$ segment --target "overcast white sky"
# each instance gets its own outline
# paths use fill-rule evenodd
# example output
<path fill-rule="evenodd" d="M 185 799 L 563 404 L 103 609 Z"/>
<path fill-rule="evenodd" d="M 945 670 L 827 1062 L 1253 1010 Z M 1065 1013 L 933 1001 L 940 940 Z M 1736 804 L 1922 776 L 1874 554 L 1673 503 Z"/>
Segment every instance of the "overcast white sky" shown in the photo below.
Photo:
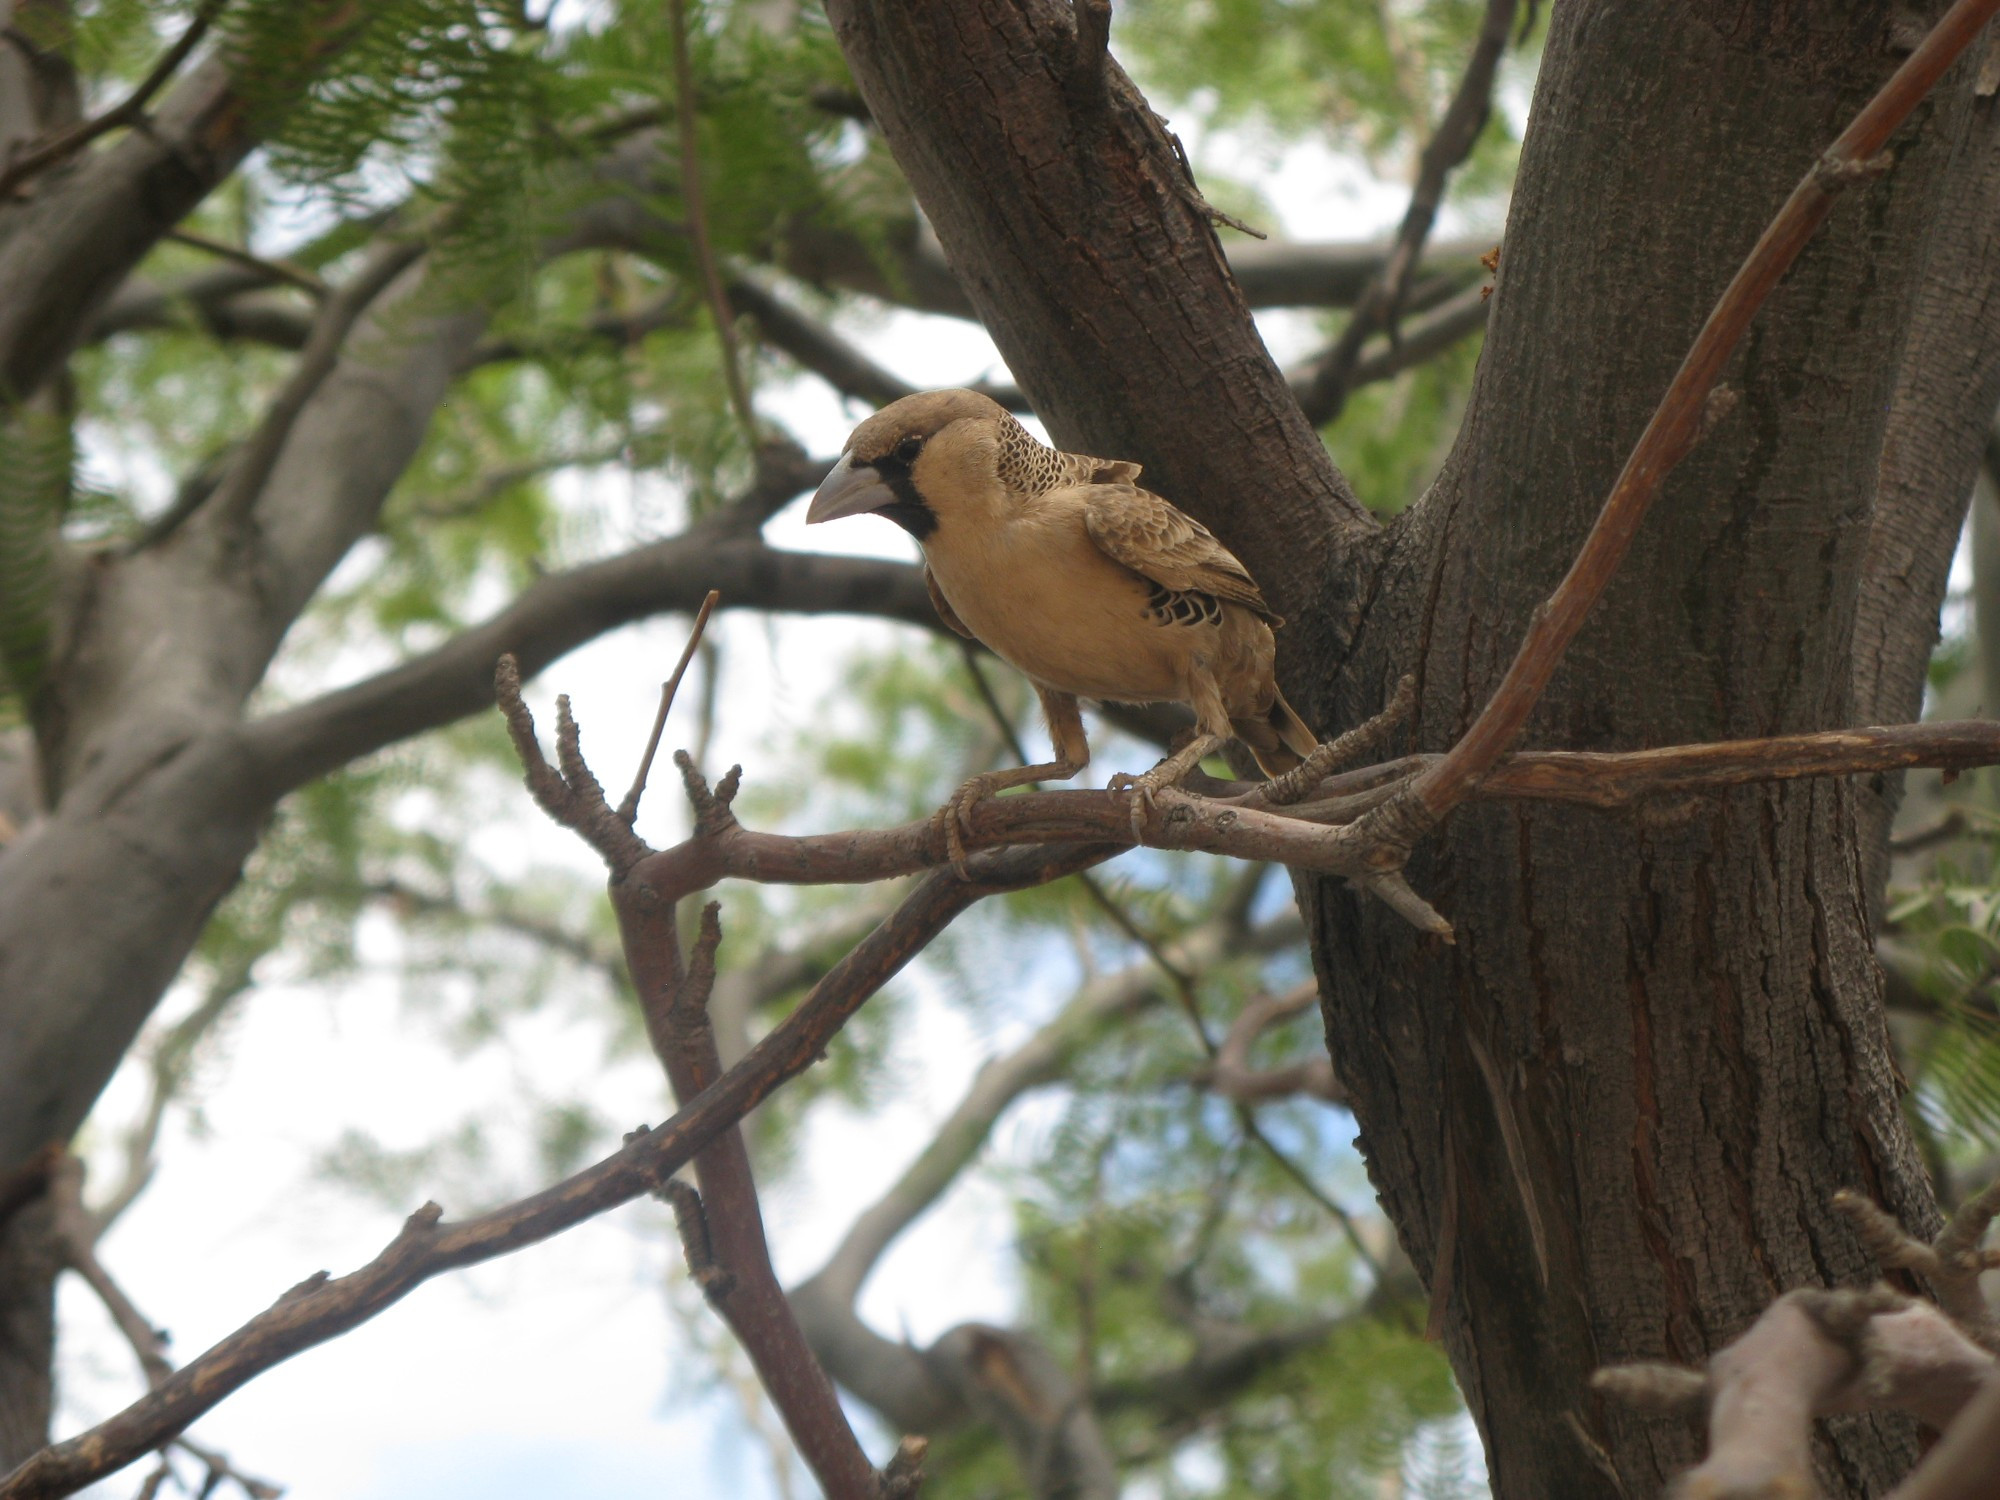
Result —
<path fill-rule="evenodd" d="M 610 1214 L 540 1247 L 430 1283 L 364 1327 L 258 1379 L 197 1425 L 193 1435 L 303 1500 L 620 1499 L 639 1494 L 762 1496 L 778 1493 L 733 1395 L 711 1390 L 662 1289 L 682 1272 L 661 1209 L 648 1203 Z M 157 1181 L 107 1239 L 102 1255 L 142 1308 L 171 1329 L 181 1359 L 209 1346 L 314 1269 L 349 1270 L 369 1259 L 396 1230 L 397 1217 L 313 1179 L 311 1160 L 352 1125 L 390 1144 L 418 1145 L 476 1110 L 504 1120 L 528 1087 L 550 1098 L 572 1090 L 634 1124 L 663 1117 L 663 1086 L 649 1061 L 606 1066 L 598 1028 L 551 1014 L 523 1021 L 505 1045 L 462 1057 L 405 1014 L 390 983 L 366 977 L 337 985 L 265 982 L 229 1036 L 227 1070 L 207 1091 L 201 1132 L 174 1117 Z M 791 1278 L 813 1270 L 859 1204 L 894 1178 L 991 1049 L 1009 1044 L 1054 997 L 1025 996 L 1021 1019 L 999 1036 L 977 1036 L 959 1011 L 939 1002 L 912 1007 L 925 1068 L 907 1095 L 866 1118 L 823 1118 L 802 1171 L 765 1202 L 780 1272 Z M 995 1192 L 965 1185 L 892 1251 L 863 1300 L 876 1327 L 923 1341 L 967 1317 L 1007 1318 L 1013 1305 L 1005 1215 Z M 792 623 L 723 618 L 716 628 L 727 659 L 713 762 L 757 764 L 759 743 L 811 721 L 835 659 L 893 628 L 845 618 Z M 556 664 L 531 693 L 545 723 L 557 687 L 574 697 L 596 768 L 609 786 L 623 784 L 653 711 L 650 690 L 683 642 L 682 620 L 623 630 Z M 1298 238 L 1367 238 L 1396 222 L 1405 197 L 1324 150 L 1294 149 L 1275 159 L 1243 142 L 1208 140 L 1196 158 L 1267 182 L 1285 233 Z M 107 1415 L 139 1392 L 132 1361 L 86 1290 L 63 1283 L 62 1433 Z M 955 384 L 1001 370 L 985 335 L 961 321 L 898 315 L 854 323 L 846 330 L 883 362 L 917 384 Z M 565 862 L 596 875 L 588 851 L 541 819 L 524 796 L 495 810 L 481 846 L 498 860 Z M 813 381 L 761 399 L 813 452 L 836 453 L 857 416 Z M 870 521 L 806 533 L 795 505 L 769 529 L 778 545 L 906 553 L 902 533 Z M 1266 327 L 1281 359 L 1306 352 L 1310 320 L 1279 314 Z M 99 1116 L 114 1128 L 134 1111 L 141 1091 L 129 1073 L 114 1083 Z M 393 933 L 367 928 L 363 954 L 387 961 Z M 135 1468 L 89 1493 L 129 1496 L 143 1471 Z"/>

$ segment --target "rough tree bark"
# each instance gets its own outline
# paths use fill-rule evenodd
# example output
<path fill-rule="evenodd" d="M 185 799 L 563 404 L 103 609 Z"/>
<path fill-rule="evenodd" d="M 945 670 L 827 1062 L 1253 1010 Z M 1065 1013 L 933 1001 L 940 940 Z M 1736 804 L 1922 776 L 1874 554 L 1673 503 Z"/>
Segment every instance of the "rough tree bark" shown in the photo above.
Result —
<path fill-rule="evenodd" d="M 1776 206 L 1940 8 L 1569 4 L 1554 9 L 1481 370 L 1460 442 L 1427 502 L 1387 533 L 1371 536 L 1311 432 L 1294 418 L 1157 125 L 1119 73 L 1081 77 L 1072 8 L 1049 0 L 920 7 L 831 0 L 840 41 L 955 270 L 1028 394 L 1065 446 L 1143 461 L 1161 489 L 1220 531 L 1290 615 L 1285 686 L 1324 732 L 1355 723 L 1406 669 L 1422 681 L 1415 747 L 1442 750 L 1485 701 L 1534 607 L 1560 574 L 1707 309 Z M 1446 950 L 1344 890 L 1304 885 L 1330 1038 L 1382 1199 L 1443 1307 L 1445 1336 L 1503 1497 L 1646 1494 L 1697 1453 L 1688 1431 L 1602 1410 L 1583 1382 L 1601 1362 L 1650 1355 L 1693 1361 L 1737 1332 L 1784 1287 L 1867 1274 L 1867 1260 L 1827 1200 L 1854 1185 L 1923 1230 L 1936 1210 L 1900 1116 L 1871 953 L 1854 790 L 1795 784 L 1621 815 L 1531 807 L 1462 812 L 1411 868 L 1460 930 Z M 1858 700 L 1849 657 L 1869 548 L 1887 422 L 1922 288 L 1927 246 L 1952 236 L 1941 202 L 1977 166 L 1970 67 L 1942 87 L 1895 143 L 1896 172 L 1856 187 L 1765 311 L 1729 375 L 1737 407 L 1679 473 L 1528 731 L 1532 746 L 1608 749 L 1842 725 Z M 1913 1435 L 1887 1424 L 1847 1423 L 1826 1448 L 1830 1493 L 1874 1492 L 1909 1464 Z M 1868 591 L 1901 680 L 1936 611 L 1934 587 Z M 1969 463 L 1953 427 L 1983 398 L 1965 377 L 1933 372 L 1930 408 L 1951 463 Z M 1942 572 L 1948 526 L 1906 542 L 1916 567 Z"/>

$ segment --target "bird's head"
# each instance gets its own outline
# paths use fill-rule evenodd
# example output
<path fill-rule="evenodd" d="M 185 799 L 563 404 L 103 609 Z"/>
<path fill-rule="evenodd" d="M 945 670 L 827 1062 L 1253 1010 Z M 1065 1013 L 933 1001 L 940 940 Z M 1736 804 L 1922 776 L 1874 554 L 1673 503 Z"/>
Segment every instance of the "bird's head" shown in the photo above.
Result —
<path fill-rule="evenodd" d="M 910 395 L 889 405 L 855 428 L 841 459 L 815 493 L 805 518 L 812 524 L 858 514 L 879 514 L 897 523 L 921 542 L 939 525 L 940 515 L 966 505 L 1002 503 L 1007 494 L 999 469 L 1004 438 L 1020 426 L 999 403 L 970 390 L 952 389 Z"/>

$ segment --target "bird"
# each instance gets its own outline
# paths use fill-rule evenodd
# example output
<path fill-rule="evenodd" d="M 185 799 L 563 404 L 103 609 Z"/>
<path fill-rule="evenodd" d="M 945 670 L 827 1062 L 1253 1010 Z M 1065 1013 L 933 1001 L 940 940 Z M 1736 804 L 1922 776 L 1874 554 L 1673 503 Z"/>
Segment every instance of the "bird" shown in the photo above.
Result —
<path fill-rule="evenodd" d="M 1091 760 L 1078 700 L 1187 703 L 1196 715 L 1196 735 L 1147 774 L 1113 776 L 1112 787 L 1132 789 L 1135 842 L 1158 790 L 1177 784 L 1206 756 L 1237 737 L 1273 778 L 1298 766 L 1318 742 L 1275 683 L 1275 629 L 1282 624 L 1244 565 L 1200 523 L 1139 483 L 1141 465 L 1060 451 L 1041 443 L 1004 407 L 977 391 L 950 389 L 905 395 L 860 423 L 808 506 L 808 524 L 871 513 L 897 523 L 920 544 L 930 599 L 947 627 L 986 646 L 1028 678 L 1038 693 L 1056 756 L 1051 762 L 974 775 L 941 810 L 953 862 L 962 872 L 974 804 L 1014 785 L 1074 778 Z"/>

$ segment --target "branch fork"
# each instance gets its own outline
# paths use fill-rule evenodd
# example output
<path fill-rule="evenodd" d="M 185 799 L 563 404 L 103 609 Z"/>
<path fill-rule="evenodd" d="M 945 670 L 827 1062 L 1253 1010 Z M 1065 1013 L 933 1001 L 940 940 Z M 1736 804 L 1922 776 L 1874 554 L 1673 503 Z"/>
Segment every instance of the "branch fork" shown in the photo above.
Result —
<path fill-rule="evenodd" d="M 1701 1372 L 1652 1363 L 1609 1367 L 1592 1376 L 1592 1388 L 1652 1416 L 1669 1417 L 1707 1410 L 1709 1455 L 1669 1490 L 1679 1500 L 1758 1500 L 1773 1496 L 1813 1496 L 1811 1429 L 1815 1417 L 1876 1411 L 1900 1411 L 1947 1435 L 1891 1500 L 1971 1500 L 1991 1493 L 1993 1455 L 2000 1455 L 2000 1357 L 1996 1357 L 1993 1313 L 1977 1289 L 1977 1274 L 1987 1263 L 1978 1246 L 2000 1207 L 2000 1182 L 1961 1206 L 1935 1241 L 1917 1240 L 1875 1203 L 1848 1191 L 1833 1200 L 1884 1268 L 1914 1270 L 1932 1280 L 1938 1303 L 1924 1302 L 1882 1284 L 1866 1289 L 1802 1288 L 1785 1293 Z M 1939 1456 L 1982 1442 L 1987 1466 L 1963 1486 Z"/>

